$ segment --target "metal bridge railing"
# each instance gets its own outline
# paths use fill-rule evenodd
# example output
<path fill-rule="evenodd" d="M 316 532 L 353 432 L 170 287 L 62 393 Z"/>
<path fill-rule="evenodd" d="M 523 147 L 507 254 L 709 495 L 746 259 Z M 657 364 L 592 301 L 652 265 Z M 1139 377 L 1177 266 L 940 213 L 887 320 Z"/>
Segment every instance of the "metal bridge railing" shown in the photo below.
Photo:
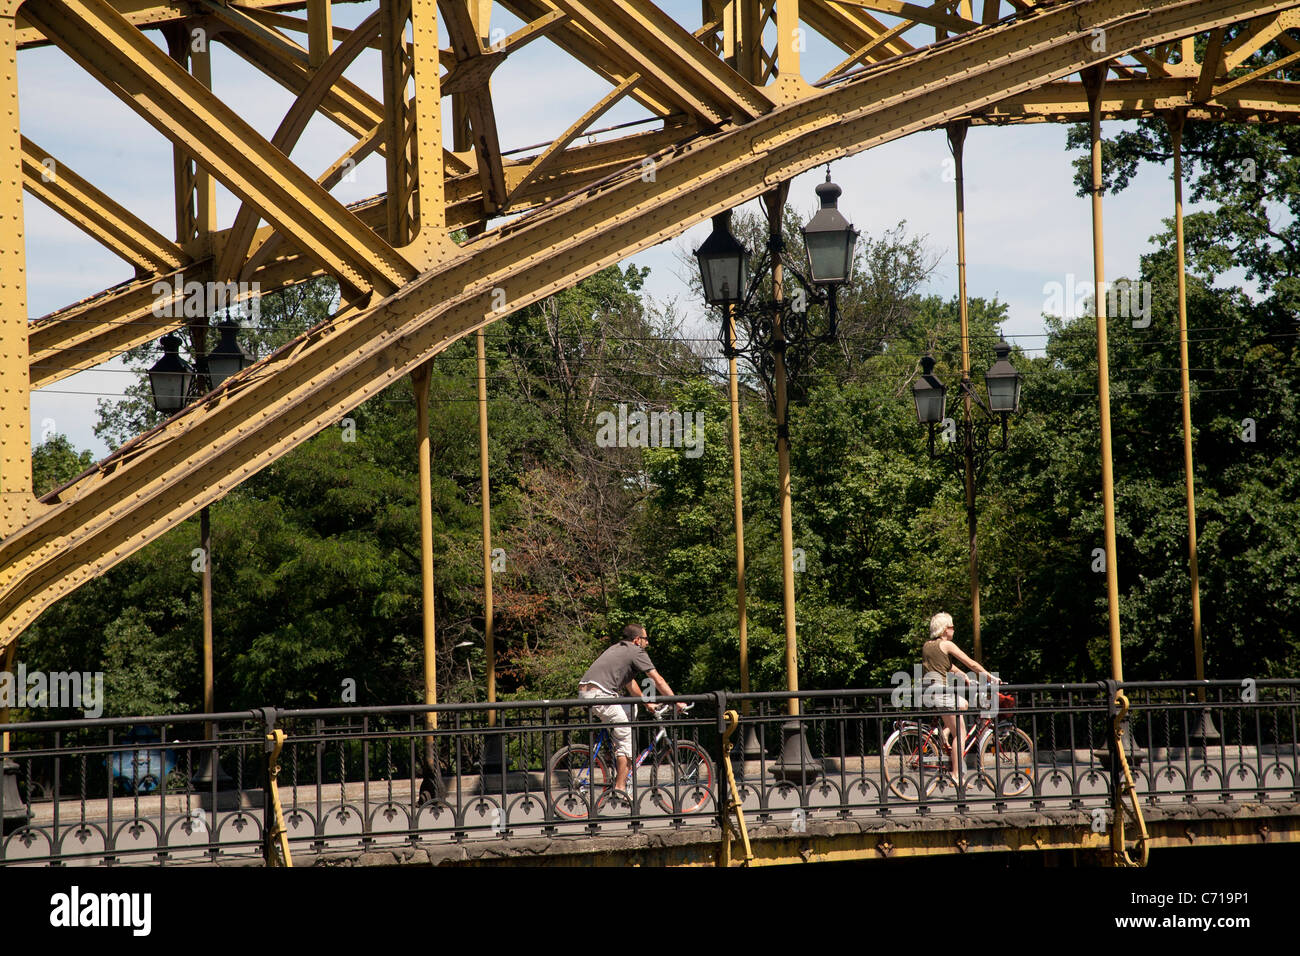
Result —
<path fill-rule="evenodd" d="M 284 732 L 277 782 L 289 855 L 302 859 L 320 852 L 718 826 L 730 803 L 721 749 L 724 711 L 742 712 L 730 756 L 746 823 L 800 832 L 818 820 L 867 816 L 1092 809 L 1109 807 L 1120 770 L 1112 765 L 1110 744 L 1116 684 L 1102 683 L 1003 687 L 1015 701 L 978 700 L 961 715 L 975 730 L 955 775 L 939 725 L 940 710 L 896 688 L 799 692 L 797 716 L 787 715 L 790 693 L 694 695 L 670 700 L 694 705 L 690 712 L 662 721 L 638 711 L 634 724 L 634 757 L 642 759 L 624 794 L 614 792 L 616 762 L 604 729 L 587 700 L 275 711 L 13 724 L 0 797 L 0 865 L 194 864 L 274 858 L 275 808 L 267 797 L 271 734 Z M 1130 705 L 1123 750 L 1140 798 L 1146 805 L 1239 801 L 1300 802 L 1300 681 L 1122 684 Z"/>

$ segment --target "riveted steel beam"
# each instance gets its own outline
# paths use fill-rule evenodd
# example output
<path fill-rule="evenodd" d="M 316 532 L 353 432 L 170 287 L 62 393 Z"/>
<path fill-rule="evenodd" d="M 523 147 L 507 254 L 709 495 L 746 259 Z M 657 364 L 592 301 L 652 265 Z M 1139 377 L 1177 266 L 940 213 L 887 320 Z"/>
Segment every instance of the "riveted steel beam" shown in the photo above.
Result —
<path fill-rule="evenodd" d="M 150 291 L 157 282 L 170 288 L 176 276 L 162 272 L 103 292 L 30 323 L 31 388 L 43 388 L 158 337 L 177 323 L 152 315 L 152 306 L 169 304 Z M 506 164 L 507 182 L 516 188 L 514 211 L 522 211 L 558 199 L 651 154 L 686 139 L 693 130 L 688 125 L 671 127 L 566 150 L 561 160 L 519 189 L 518 185 L 539 160 L 527 160 Z M 264 294 L 324 273 L 319 264 L 288 247 L 272 227 L 263 227 L 255 233 L 249 258 L 238 280 L 256 284 Z M 481 195 L 476 174 L 461 174 L 447 180 L 446 207 L 448 229 L 464 228 L 481 219 Z M 386 226 L 386 203 L 382 196 L 348 206 L 365 225 L 382 234 Z M 188 267 L 197 274 L 212 268 L 211 260 L 196 260 Z M 321 181 L 328 187 L 344 168 L 340 161 Z M 214 235 L 213 245 L 220 249 L 226 242 L 224 230 Z M 355 163 L 364 155 L 349 150 Z"/>
<path fill-rule="evenodd" d="M 834 2 L 847 6 L 854 6 L 907 19 L 919 24 L 942 28 L 954 34 L 967 32 L 976 28 L 981 24 L 947 12 L 952 3 L 935 4 L 931 6 L 890 0 L 834 0 Z"/>
<path fill-rule="evenodd" d="M 114 7 L 134 26 L 140 29 L 178 24 L 194 15 L 195 4 L 189 0 L 114 0 Z M 50 41 L 43 33 L 28 21 L 21 10 L 18 17 L 19 49 L 31 48 L 48 45 Z M 262 11 L 287 10 L 299 10 L 305 8 L 307 0 L 240 0 L 239 6 L 244 9 Z"/>
<path fill-rule="evenodd" d="M 454 124 L 457 151 L 465 149 L 467 140 L 472 143 L 481 183 L 484 215 L 500 211 L 506 204 L 508 196 L 494 108 L 490 88 L 491 73 L 506 57 L 507 51 L 503 49 L 489 51 L 484 41 L 487 25 L 488 10 L 483 10 L 474 0 L 452 0 L 443 6 L 448 35 L 458 61 L 451 75 L 469 73 L 469 77 L 451 85 L 455 115 Z M 516 43 L 541 36 L 545 25 L 555 27 L 565 18 L 558 10 L 539 19 L 537 28 L 525 27 L 525 37 L 516 37 Z"/>
<path fill-rule="evenodd" d="M 59 162 L 45 150 L 23 137 L 22 144 L 23 187 L 30 193 L 143 273 L 150 274 L 177 269 L 190 260 L 189 256 L 178 246 L 124 207 L 108 197 L 65 164 Z"/>
<path fill-rule="evenodd" d="M 309 121 L 341 77 L 344 71 L 379 32 L 380 16 L 378 10 L 368 17 L 314 70 L 306 86 L 282 121 L 270 143 L 285 156 L 290 156 Z M 246 201 L 241 207 L 226 237 L 216 274 L 219 282 L 240 276 L 261 212 Z"/>
<path fill-rule="evenodd" d="M 287 30 L 307 36 L 310 44 L 311 26 L 309 9 L 307 18 L 297 17 L 268 8 L 256 8 L 241 2 L 240 7 L 258 22 L 283 32 Z M 344 42 L 351 31 L 346 28 L 330 25 L 330 36 L 333 41 Z M 378 40 L 371 40 L 369 45 L 378 50 Z M 303 0 L 299 0 L 295 7 L 300 8 L 304 6 Z"/>
<path fill-rule="evenodd" d="M 103 0 L 28 0 L 26 15 L 63 49 L 172 142 L 182 146 L 238 196 L 257 207 L 268 221 L 318 260 L 348 288 L 389 293 L 414 278 L 416 270 L 307 175 L 291 163 L 228 106 L 180 68 Z"/>
<path fill-rule="evenodd" d="M 0 398 L 0 535 L 20 525 L 37 510 L 32 490 L 29 382 L 25 366 L 28 349 L 28 333 L 25 250 L 22 202 L 24 179 L 24 154 L 19 122 L 16 3 L 0 3 Z"/>
<path fill-rule="evenodd" d="M 387 233 L 396 245 L 406 245 L 413 235 L 416 216 L 414 205 L 416 183 L 414 129 L 414 112 L 407 93 L 413 73 L 413 64 L 405 40 L 405 28 L 411 17 L 411 0 L 381 0 L 376 16 L 382 39 L 381 49 L 387 196 Z"/>
<path fill-rule="evenodd" d="M 1049 810 L 1036 813 L 967 814 L 959 819 L 937 815 L 900 825 L 887 819 L 865 818 L 837 821 L 809 820 L 801 833 L 775 824 L 752 826 L 749 831 L 753 857 L 747 865 L 756 866 L 877 861 L 883 866 L 901 859 L 973 856 L 992 853 L 1063 855 L 1083 866 L 1106 867 L 1111 851 L 1105 834 L 1092 833 L 1087 814 L 1076 810 Z M 715 866 L 720 836 L 716 828 L 687 828 L 654 837 L 618 834 L 592 836 L 584 839 L 514 839 L 470 849 L 466 845 L 428 850 L 430 864 L 476 867 L 551 866 Z M 1241 813 L 1222 819 L 1185 811 L 1152 820 L 1148 843 L 1153 848 L 1184 853 L 1192 847 L 1252 847 L 1300 843 L 1300 816 L 1292 803 L 1260 816 Z M 357 851 L 332 854 L 333 862 L 362 855 Z"/>
<path fill-rule="evenodd" d="M 817 165 L 965 116 L 1133 49 L 1144 48 L 1288 6 L 1240 0 L 1152 0 L 1136 15 L 1124 0 L 1060 3 L 1031 15 L 881 66 L 732 129 L 704 136 L 657 158 L 655 181 L 646 183 L 635 166 L 583 194 L 522 218 L 461 247 L 459 254 L 373 308 L 324 324 L 234 378 L 213 393 L 45 499 L 51 508 L 0 542 L 0 642 L 7 643 L 50 602 L 121 559 L 337 419 L 467 333 L 663 240 Z M 1101 55 L 1090 46 L 1093 28 L 1107 29 L 1109 52 Z M 505 291 L 507 307 L 493 312 L 496 289 Z"/>
<path fill-rule="evenodd" d="M 1199 81 L 1193 77 L 1157 79 L 1108 79 L 1103 89 L 1101 108 L 1104 118 L 1109 120 L 1147 118 L 1175 109 L 1188 108 L 1188 117 L 1194 119 L 1239 122 L 1296 122 L 1300 117 L 1300 88 L 1295 83 L 1243 77 L 1243 82 L 1230 81 L 1203 101 L 1193 106 Z M 1057 82 L 1003 101 L 970 118 L 974 124 L 992 124 L 1040 122 L 1086 122 L 1089 117 L 1086 94 L 1079 82 Z"/>
<path fill-rule="evenodd" d="M 548 36 L 556 45 L 614 86 L 618 86 L 634 72 L 617 55 L 617 48 L 611 51 L 605 43 L 578 24 L 567 20 Z M 501 0 L 501 6 L 522 20 L 529 22 L 537 20 L 559 8 L 550 0 Z M 633 90 L 631 95 L 654 115 L 667 116 L 680 112 L 680 108 L 669 98 L 656 90 L 640 87 Z"/>
<path fill-rule="evenodd" d="M 309 52 L 287 37 L 265 26 L 249 16 L 233 8 L 213 4 L 206 8 L 212 11 L 215 38 L 250 64 L 299 97 L 303 94 L 311 81 L 313 71 L 309 64 Z M 351 81 L 340 79 L 326 91 L 317 108 L 339 127 L 356 136 L 362 135 L 383 119 L 383 104 Z"/>
<path fill-rule="evenodd" d="M 1251 56 L 1276 37 L 1290 24 L 1284 21 L 1280 13 L 1253 20 L 1229 43 L 1223 48 L 1224 69 L 1230 71 L 1239 67 Z"/>
<path fill-rule="evenodd" d="M 902 37 L 902 33 L 916 24 L 912 21 L 905 21 L 897 27 L 888 27 L 861 8 L 840 6 L 827 0 L 803 0 L 800 9 L 801 17 L 820 34 L 846 52 L 855 53 L 854 60 L 862 59 L 869 63 L 908 53 L 916 48 Z"/>
<path fill-rule="evenodd" d="M 508 207 L 516 196 L 522 194 L 529 184 L 559 162 L 570 143 L 594 122 L 627 94 L 640 80 L 639 74 L 634 74 L 606 95 L 557 138 L 529 168 L 523 179 L 515 185 L 506 204 Z"/>
<path fill-rule="evenodd" d="M 558 6 L 574 20 L 612 47 L 620 47 L 620 55 L 633 72 L 639 72 L 646 82 L 663 89 L 694 115 L 711 124 L 751 119 L 771 110 L 775 104 L 769 94 L 745 80 L 741 75 L 721 61 L 688 32 L 647 0 L 556 0 Z"/>

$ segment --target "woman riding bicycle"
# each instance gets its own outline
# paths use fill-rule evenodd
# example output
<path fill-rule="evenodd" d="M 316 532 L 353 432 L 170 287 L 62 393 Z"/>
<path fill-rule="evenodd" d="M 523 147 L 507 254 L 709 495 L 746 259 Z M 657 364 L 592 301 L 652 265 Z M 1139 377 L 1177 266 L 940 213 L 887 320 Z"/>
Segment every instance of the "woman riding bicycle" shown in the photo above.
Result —
<path fill-rule="evenodd" d="M 954 685 L 949 684 L 949 674 L 956 674 L 969 685 L 970 681 L 965 672 L 954 663 L 954 659 L 975 672 L 987 675 L 992 683 L 999 683 L 998 679 L 962 651 L 952 639 L 955 629 L 951 615 L 939 611 L 930 621 L 930 639 L 923 644 L 922 651 L 923 682 L 925 689 L 923 700 L 926 705 L 947 711 L 940 716 L 948 735 L 952 760 L 952 772 L 954 779 L 961 779 L 959 774 L 965 733 L 964 717 L 960 712 L 969 708 L 965 696 L 956 694 Z"/>

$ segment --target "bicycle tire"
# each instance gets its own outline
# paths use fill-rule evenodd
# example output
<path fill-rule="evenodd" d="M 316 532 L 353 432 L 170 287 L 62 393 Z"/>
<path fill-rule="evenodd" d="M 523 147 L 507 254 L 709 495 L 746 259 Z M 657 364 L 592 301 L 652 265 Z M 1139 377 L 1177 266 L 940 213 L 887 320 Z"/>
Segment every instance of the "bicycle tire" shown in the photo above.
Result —
<path fill-rule="evenodd" d="M 558 816 L 571 820 L 586 819 L 590 814 L 595 801 L 590 794 L 594 788 L 597 792 L 608 790 L 611 774 L 602 754 L 593 754 L 590 747 L 583 745 L 570 745 L 557 752 L 552 759 L 549 768 L 550 803 Z"/>
<path fill-rule="evenodd" d="M 905 727 L 894 732 L 887 740 L 883 749 L 881 759 L 890 791 L 900 799 L 910 801 L 918 800 L 923 784 L 926 797 L 933 793 L 943 770 L 941 755 L 931 733 L 924 733 L 919 727 Z"/>
<path fill-rule="evenodd" d="M 651 772 L 651 788 L 657 788 L 681 802 L 681 813 L 694 813 L 706 808 L 714 793 L 715 771 L 706 753 L 697 744 L 687 741 L 679 741 L 669 749 L 664 750 L 656 756 Z"/>
<path fill-rule="evenodd" d="M 988 764 L 997 769 L 991 774 L 1002 795 L 1010 797 L 1018 796 L 1033 788 L 1035 750 L 1033 742 L 1023 730 L 1008 723 L 1004 723 L 985 734 L 980 746 L 979 756 L 981 771 Z"/>

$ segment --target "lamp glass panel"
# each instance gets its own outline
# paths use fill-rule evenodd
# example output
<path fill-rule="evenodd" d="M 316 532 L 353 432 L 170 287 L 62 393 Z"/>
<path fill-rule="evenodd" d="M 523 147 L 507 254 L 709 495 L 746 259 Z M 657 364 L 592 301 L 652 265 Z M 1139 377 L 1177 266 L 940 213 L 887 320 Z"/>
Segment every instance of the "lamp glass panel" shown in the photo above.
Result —
<path fill-rule="evenodd" d="M 988 391 L 990 408 L 994 413 L 1011 412 L 1015 410 L 1016 394 L 1018 390 L 1016 378 L 1007 376 L 986 376 L 986 383 Z"/>
<path fill-rule="evenodd" d="M 919 422 L 923 424 L 938 423 L 944 418 L 946 388 L 941 386 L 925 386 L 914 389 L 914 397 Z"/>
<path fill-rule="evenodd" d="M 208 356 L 208 369 L 210 382 L 214 388 L 222 384 L 226 379 L 240 371 L 244 367 L 244 363 L 239 355 L 229 355 L 217 353 Z"/>
<path fill-rule="evenodd" d="M 923 406 L 924 422 L 942 422 L 944 411 L 944 396 L 942 392 L 932 392 L 928 396 L 924 396 L 922 400 Z"/>
<path fill-rule="evenodd" d="M 189 371 L 178 372 L 158 371 L 150 371 L 150 377 L 155 407 L 162 413 L 173 413 L 180 410 L 184 406 L 192 375 Z"/>
<path fill-rule="evenodd" d="M 821 284 L 842 282 L 848 279 L 848 265 L 851 261 L 851 252 L 846 255 L 847 232 L 834 231 L 830 232 L 805 232 L 805 240 L 813 282 Z"/>
<path fill-rule="evenodd" d="M 709 255 L 700 257 L 702 278 L 706 300 L 713 304 L 739 301 L 743 296 L 746 278 L 745 259 L 743 255 Z"/>

